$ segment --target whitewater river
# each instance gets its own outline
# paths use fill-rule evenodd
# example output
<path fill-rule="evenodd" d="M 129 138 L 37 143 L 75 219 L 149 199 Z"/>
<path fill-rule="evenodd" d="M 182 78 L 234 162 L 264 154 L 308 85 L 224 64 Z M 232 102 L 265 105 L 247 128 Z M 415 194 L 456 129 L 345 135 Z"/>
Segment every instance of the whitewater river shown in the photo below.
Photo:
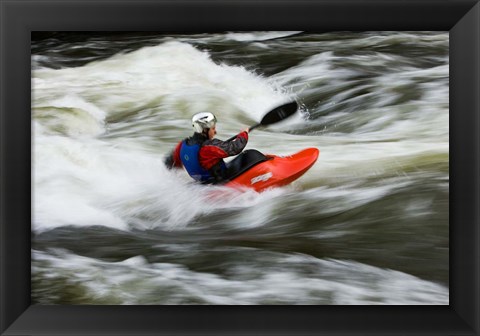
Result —
<path fill-rule="evenodd" d="M 449 39 L 448 32 L 343 32 L 316 34 L 293 32 L 228 32 L 215 34 L 173 35 L 129 33 L 105 34 L 41 34 L 32 36 L 32 297 L 35 303 L 50 304 L 449 304 Z M 270 128 L 253 130 L 246 148 L 286 156 L 309 146 L 320 149 L 319 161 L 302 177 L 289 186 L 260 193 L 194 184 L 184 170 L 168 171 L 162 161 L 175 144 L 192 133 L 190 118 L 194 113 L 209 110 L 218 117 L 217 138 L 225 139 L 258 122 L 269 109 L 295 98 L 302 107 L 294 117 Z"/>

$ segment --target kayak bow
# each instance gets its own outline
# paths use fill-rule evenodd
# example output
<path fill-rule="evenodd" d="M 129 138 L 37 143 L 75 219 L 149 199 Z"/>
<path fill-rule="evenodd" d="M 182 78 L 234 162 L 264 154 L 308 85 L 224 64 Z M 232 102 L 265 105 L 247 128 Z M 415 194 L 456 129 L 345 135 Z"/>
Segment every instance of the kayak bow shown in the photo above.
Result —
<path fill-rule="evenodd" d="M 264 155 L 267 159 L 255 164 L 249 169 L 234 177 L 224 185 L 235 188 L 252 188 L 258 192 L 269 188 L 287 185 L 300 177 L 315 163 L 319 155 L 319 150 L 316 148 L 308 148 L 288 156 Z"/>

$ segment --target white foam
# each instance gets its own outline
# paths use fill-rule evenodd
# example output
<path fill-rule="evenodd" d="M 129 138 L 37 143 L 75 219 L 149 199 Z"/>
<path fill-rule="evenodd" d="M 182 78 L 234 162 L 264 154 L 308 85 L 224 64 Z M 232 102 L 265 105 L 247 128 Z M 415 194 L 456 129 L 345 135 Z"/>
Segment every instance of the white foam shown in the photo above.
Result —
<path fill-rule="evenodd" d="M 148 264 L 143 257 L 136 257 L 120 262 L 114 263 L 73 255 L 65 251 L 59 251 L 57 256 L 36 251 L 34 253 L 33 274 L 46 267 L 51 276 L 67 277 L 70 281 L 88 289 L 85 300 L 114 298 L 121 304 L 179 304 L 192 302 L 202 302 L 206 304 L 320 304 L 345 305 L 449 305 L 449 291 L 445 286 L 421 279 L 395 270 L 383 269 L 347 260 L 321 259 L 299 254 L 295 255 L 287 255 L 279 253 L 267 253 L 252 249 L 252 253 L 258 254 L 257 259 L 240 261 L 228 268 L 228 277 L 188 269 L 181 265 L 169 263 Z M 270 258 L 268 265 L 263 265 L 261 260 L 266 257 Z"/>
<path fill-rule="evenodd" d="M 110 115 L 141 107 L 148 102 L 157 100 L 161 97 L 169 97 L 170 103 L 168 107 L 174 108 L 176 103 L 187 101 L 198 101 L 187 114 L 191 115 L 201 109 L 214 108 L 221 118 L 228 118 L 222 113 L 232 113 L 235 109 L 245 112 L 251 119 L 258 119 L 271 107 L 288 99 L 283 93 L 278 91 L 264 79 L 242 67 L 214 63 L 208 53 L 195 48 L 189 44 L 175 41 L 170 41 L 157 46 L 145 47 L 127 54 L 118 54 L 106 60 L 97 61 L 78 68 L 69 68 L 56 70 L 50 69 L 33 70 L 33 90 L 47 90 L 74 94 L 96 105 Z M 227 106 L 212 105 L 211 100 L 228 102 Z M 207 98 L 201 99 L 204 94 Z"/>

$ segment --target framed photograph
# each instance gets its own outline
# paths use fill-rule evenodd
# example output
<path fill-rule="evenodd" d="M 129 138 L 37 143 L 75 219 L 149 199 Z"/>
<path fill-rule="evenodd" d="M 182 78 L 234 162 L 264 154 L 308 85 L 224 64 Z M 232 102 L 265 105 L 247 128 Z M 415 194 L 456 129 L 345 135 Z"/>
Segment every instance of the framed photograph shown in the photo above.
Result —
<path fill-rule="evenodd" d="M 1 53 L 1 252 L 0 331 L 2 335 L 171 334 L 422 334 L 479 335 L 479 242 L 478 219 L 479 189 L 479 78 L 480 6 L 477 1 L 313 1 L 307 2 L 123 1 L 81 2 L 68 1 L 2 1 Z"/>

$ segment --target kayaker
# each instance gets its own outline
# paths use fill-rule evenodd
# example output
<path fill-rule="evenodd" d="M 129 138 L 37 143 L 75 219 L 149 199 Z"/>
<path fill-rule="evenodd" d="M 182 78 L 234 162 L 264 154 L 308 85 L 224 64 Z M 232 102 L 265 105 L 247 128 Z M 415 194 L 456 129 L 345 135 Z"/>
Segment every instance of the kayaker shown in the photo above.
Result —
<path fill-rule="evenodd" d="M 189 175 L 198 182 L 210 184 L 223 182 L 228 178 L 226 165 L 223 159 L 228 157 L 237 155 L 241 153 L 245 147 L 248 141 L 248 128 L 239 133 L 232 141 L 222 141 L 213 137 L 217 134 L 216 129 L 217 119 L 213 113 L 209 112 L 196 113 L 192 118 L 192 125 L 194 129 L 194 134 L 190 137 L 180 141 L 172 152 L 165 158 L 165 164 L 169 169 L 185 167 Z"/>

